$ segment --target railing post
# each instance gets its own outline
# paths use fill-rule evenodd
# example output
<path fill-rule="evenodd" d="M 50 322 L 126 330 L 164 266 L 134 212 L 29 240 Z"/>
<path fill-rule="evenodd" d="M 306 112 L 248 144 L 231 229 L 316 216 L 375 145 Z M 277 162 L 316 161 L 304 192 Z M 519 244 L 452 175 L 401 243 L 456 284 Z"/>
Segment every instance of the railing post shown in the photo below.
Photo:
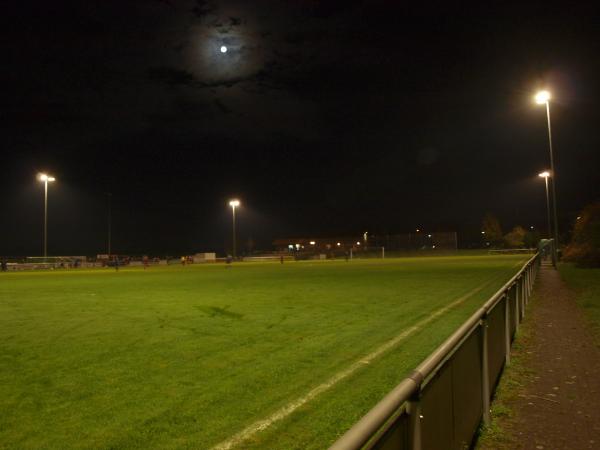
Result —
<path fill-rule="evenodd" d="M 505 336 L 505 365 L 510 365 L 510 353 L 511 341 L 510 318 L 510 298 L 508 294 L 509 293 L 505 293 L 504 297 L 505 315 L 504 313 Z"/>
<path fill-rule="evenodd" d="M 523 319 L 525 315 L 525 306 L 522 297 L 522 293 L 520 277 L 516 282 L 515 286 L 515 290 L 516 300 L 518 302 L 520 310 L 520 315 L 519 320 Z"/>
<path fill-rule="evenodd" d="M 483 419 L 484 425 L 489 425 L 490 421 L 490 397 L 489 374 L 488 347 L 488 332 L 487 315 L 482 318 L 480 323 L 481 329 L 481 351 L 482 371 L 481 369 L 482 377 L 482 397 Z"/>
<path fill-rule="evenodd" d="M 515 332 L 517 332 L 519 328 L 520 320 L 520 307 L 519 300 L 517 294 L 516 284 L 512 286 L 511 287 L 509 291 L 510 293 L 510 299 L 512 302 L 514 297 L 515 311 L 514 313 L 515 317 L 515 324 L 516 329 Z"/>
<path fill-rule="evenodd" d="M 418 391 L 414 396 L 408 403 L 409 423 L 409 445 L 412 450 L 421 450 L 422 446 L 421 437 L 421 409 L 420 400 L 419 398 L 420 394 Z"/>

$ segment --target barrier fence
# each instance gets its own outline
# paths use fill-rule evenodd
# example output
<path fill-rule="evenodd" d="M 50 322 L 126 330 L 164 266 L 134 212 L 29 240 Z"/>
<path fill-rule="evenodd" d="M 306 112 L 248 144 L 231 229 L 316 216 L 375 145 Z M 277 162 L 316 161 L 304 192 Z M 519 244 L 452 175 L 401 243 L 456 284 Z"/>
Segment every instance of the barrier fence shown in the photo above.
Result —
<path fill-rule="evenodd" d="M 524 314 L 541 261 L 540 254 L 536 253 L 519 271 L 439 347 L 345 434 L 331 446 L 329 450 L 380 449 L 384 450 L 469 449 L 481 422 L 489 424 L 491 399 L 504 367 L 510 360 L 510 347 Z"/>

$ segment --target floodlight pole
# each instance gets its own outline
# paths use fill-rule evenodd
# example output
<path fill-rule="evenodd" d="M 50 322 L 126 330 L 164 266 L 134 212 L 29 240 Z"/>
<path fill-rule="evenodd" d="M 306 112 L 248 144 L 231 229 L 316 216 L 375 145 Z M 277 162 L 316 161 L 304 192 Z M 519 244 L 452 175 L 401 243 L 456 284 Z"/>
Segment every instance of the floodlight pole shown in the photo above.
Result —
<path fill-rule="evenodd" d="M 232 211 L 232 248 L 233 258 L 237 257 L 236 256 L 236 217 L 235 213 L 236 207 L 235 201 L 231 203 Z"/>
<path fill-rule="evenodd" d="M 546 100 L 546 106 L 548 129 L 549 147 L 550 155 L 551 173 L 552 177 L 551 181 L 552 187 L 553 215 L 553 219 L 554 224 L 553 229 L 554 240 L 553 251 L 553 265 L 556 266 L 557 260 L 557 249 L 559 244 L 558 239 L 557 209 L 556 196 L 556 184 L 555 180 L 556 176 L 556 171 L 554 165 L 553 154 L 553 150 L 551 128 L 551 120 L 550 115 L 549 100 Z"/>
<path fill-rule="evenodd" d="M 109 258 L 111 254 L 111 227 L 112 219 L 111 215 L 112 201 L 111 203 L 112 197 L 112 193 L 107 193 L 108 199 L 108 218 L 107 231 L 108 231 L 107 236 L 108 240 L 107 243 L 108 245 L 107 247 Z"/>
<path fill-rule="evenodd" d="M 47 203 L 48 197 L 48 181 L 47 176 L 44 180 L 44 188 L 45 186 L 44 193 L 44 256 L 44 261 L 47 257 L 47 211 L 48 201 Z"/>
<path fill-rule="evenodd" d="M 544 177 L 545 181 L 546 204 L 547 208 L 547 220 L 548 234 L 548 238 L 551 238 L 552 234 L 551 227 L 550 206 L 549 194 L 548 181 L 548 176 Z"/>

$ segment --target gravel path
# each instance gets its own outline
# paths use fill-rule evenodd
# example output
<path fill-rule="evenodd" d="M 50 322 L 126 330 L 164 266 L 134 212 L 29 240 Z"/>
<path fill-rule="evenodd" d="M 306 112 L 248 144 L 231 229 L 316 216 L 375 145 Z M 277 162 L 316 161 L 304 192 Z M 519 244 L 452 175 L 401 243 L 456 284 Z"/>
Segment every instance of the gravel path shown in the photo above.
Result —
<path fill-rule="evenodd" d="M 509 403 L 515 414 L 506 426 L 514 439 L 509 448 L 524 449 L 585 449 L 600 448 L 600 351 L 586 327 L 581 311 L 575 302 L 574 295 L 561 279 L 559 273 L 550 266 L 543 265 L 536 285 L 529 315 L 529 324 L 531 336 L 524 345 L 526 368 L 532 370 L 532 376 L 518 396 Z"/>

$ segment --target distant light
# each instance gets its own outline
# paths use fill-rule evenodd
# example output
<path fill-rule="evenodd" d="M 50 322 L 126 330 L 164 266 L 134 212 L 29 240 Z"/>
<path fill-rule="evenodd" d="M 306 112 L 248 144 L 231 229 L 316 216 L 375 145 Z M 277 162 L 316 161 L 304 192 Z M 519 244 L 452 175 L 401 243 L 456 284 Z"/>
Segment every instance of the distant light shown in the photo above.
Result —
<path fill-rule="evenodd" d="M 295 247 L 291 244 L 289 244 L 288 247 L 289 249 L 293 249 Z"/>
<path fill-rule="evenodd" d="M 428 238 L 431 238 L 433 236 L 430 234 L 428 234 Z"/>
<path fill-rule="evenodd" d="M 229 202 L 229 205 L 234 208 L 240 206 L 240 201 L 238 199 L 234 199 Z"/>
<path fill-rule="evenodd" d="M 228 48 L 224 45 L 220 47 L 221 54 L 222 53 L 226 53 L 228 50 Z"/>
<path fill-rule="evenodd" d="M 481 234 L 484 235 L 485 235 L 486 232 L 485 231 L 481 231 Z"/>
<path fill-rule="evenodd" d="M 577 218 L 575 219 L 580 220 L 581 218 L 581 216 L 577 216 Z"/>
<path fill-rule="evenodd" d="M 300 244 L 296 244 L 295 246 L 298 251 L 300 247 Z"/>
<path fill-rule="evenodd" d="M 545 171 L 541 173 L 537 176 L 545 178 L 550 177 L 550 173 L 549 171 Z"/>
<path fill-rule="evenodd" d="M 432 248 L 434 249 L 437 247 L 434 245 L 432 245 Z"/>
<path fill-rule="evenodd" d="M 416 230 L 417 233 L 421 231 L 420 230 L 418 227 Z"/>
<path fill-rule="evenodd" d="M 357 240 L 356 245 L 360 246 L 362 244 L 358 241 Z"/>
<path fill-rule="evenodd" d="M 530 230 L 531 228 L 533 231 L 534 227 L 535 226 L 530 226 Z"/>
<path fill-rule="evenodd" d="M 543 90 L 538 92 L 535 96 L 535 102 L 538 104 L 543 104 L 547 103 L 550 100 L 551 96 L 550 92 L 546 91 L 547 90 Z"/>
<path fill-rule="evenodd" d="M 341 246 L 341 243 L 339 242 L 338 241 L 336 245 L 338 246 Z"/>
<path fill-rule="evenodd" d="M 363 238 L 366 244 L 368 237 L 368 232 L 366 231 L 365 233 L 364 231 Z"/>
<path fill-rule="evenodd" d="M 314 241 L 310 241 L 310 245 L 314 245 L 317 243 Z"/>

